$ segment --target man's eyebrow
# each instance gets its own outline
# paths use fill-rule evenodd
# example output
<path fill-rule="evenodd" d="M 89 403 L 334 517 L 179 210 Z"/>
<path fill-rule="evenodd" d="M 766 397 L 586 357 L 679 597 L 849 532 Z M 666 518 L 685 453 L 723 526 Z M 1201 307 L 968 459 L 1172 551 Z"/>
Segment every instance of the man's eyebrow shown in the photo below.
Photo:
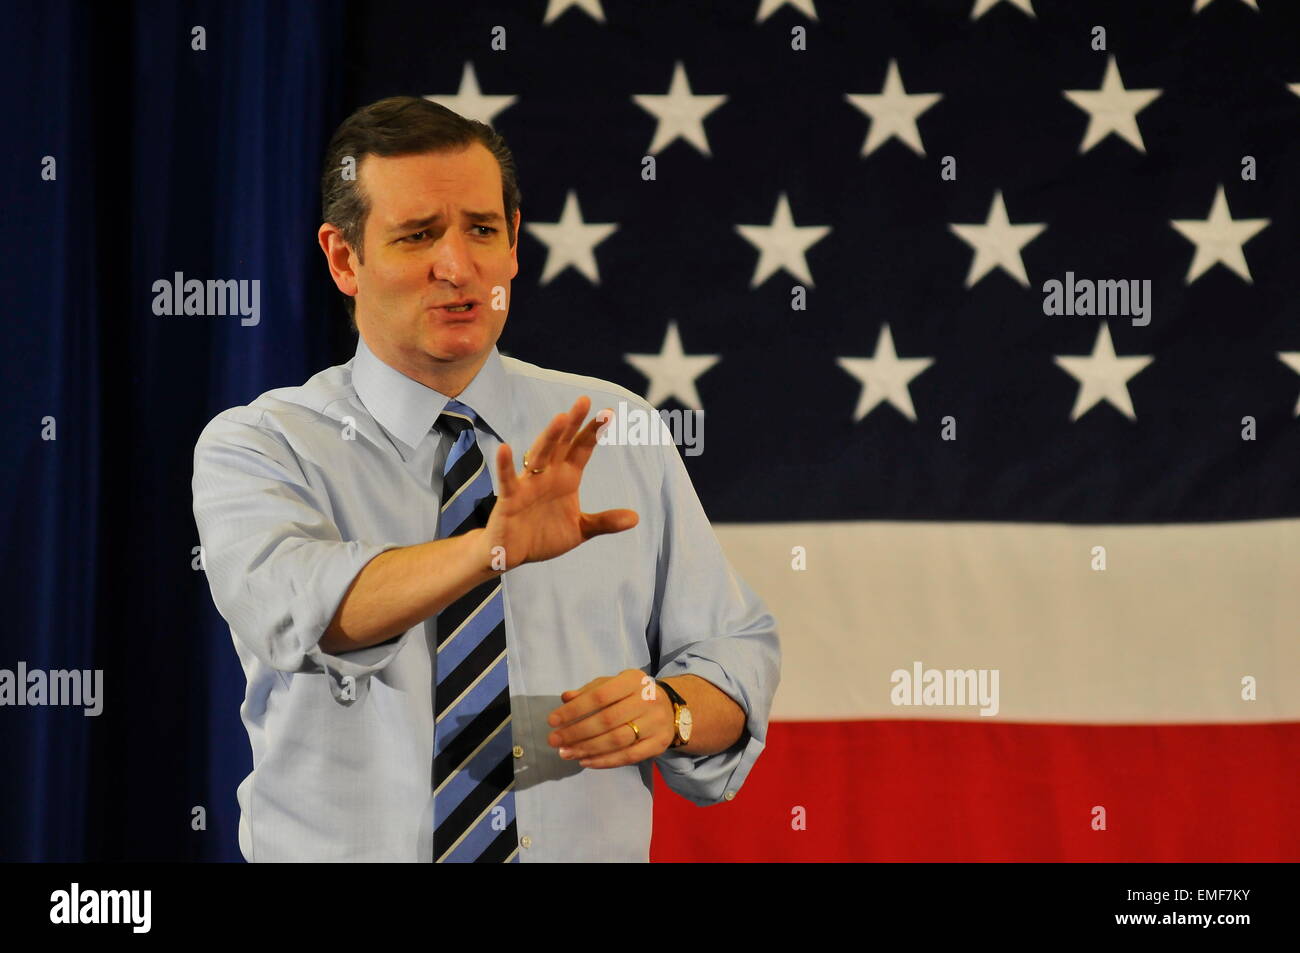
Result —
<path fill-rule="evenodd" d="M 403 232 L 420 229 L 438 223 L 442 218 L 441 214 L 437 213 L 421 218 L 405 220 L 393 226 L 389 231 L 396 232 Z M 464 210 L 462 214 L 464 218 L 476 222 L 489 222 L 502 223 L 504 219 L 500 212 L 492 211 L 482 211 Z"/>

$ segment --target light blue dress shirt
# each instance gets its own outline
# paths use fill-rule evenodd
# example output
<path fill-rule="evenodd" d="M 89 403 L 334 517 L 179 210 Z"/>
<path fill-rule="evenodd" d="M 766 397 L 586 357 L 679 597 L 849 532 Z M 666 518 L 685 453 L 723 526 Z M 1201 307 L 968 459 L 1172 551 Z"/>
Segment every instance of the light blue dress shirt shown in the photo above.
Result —
<path fill-rule="evenodd" d="M 382 363 L 360 338 L 353 360 L 219 414 L 205 427 L 194 450 L 194 512 L 213 601 L 230 628 L 248 683 L 240 714 L 250 736 L 254 769 L 238 787 L 240 849 L 248 861 L 431 861 L 434 694 L 432 619 L 414 626 L 390 643 L 331 656 L 317 645 L 350 584 L 367 562 L 385 550 L 435 540 L 448 438 L 432 427 L 449 398 Z M 503 574 L 520 861 L 647 861 L 652 827 L 652 760 L 657 761 L 670 789 L 702 806 L 734 797 L 763 748 L 781 660 L 774 618 L 729 564 L 701 506 L 676 446 L 598 444 L 584 472 L 579 494 L 584 512 L 630 507 L 641 517 L 634 529 L 595 538 L 552 560 L 518 566 Z M 725 691 L 746 713 L 745 732 L 729 750 L 703 757 L 669 749 L 657 758 L 618 768 L 583 768 L 549 746 L 547 716 L 561 704 L 560 692 L 630 668 L 662 678 L 694 673 Z M 517 461 L 554 416 L 589 394 L 593 411 L 621 406 L 654 412 L 645 399 L 611 382 L 542 368 L 498 353 L 496 348 L 459 398 L 481 418 L 476 438 L 496 484 L 495 450 L 508 441 Z"/>

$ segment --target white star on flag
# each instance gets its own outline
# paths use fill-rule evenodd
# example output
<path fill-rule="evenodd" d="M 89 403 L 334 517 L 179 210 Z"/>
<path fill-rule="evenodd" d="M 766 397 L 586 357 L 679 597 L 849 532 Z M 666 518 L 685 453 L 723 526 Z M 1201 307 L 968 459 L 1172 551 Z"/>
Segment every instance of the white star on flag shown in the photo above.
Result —
<path fill-rule="evenodd" d="M 1078 380 L 1081 386 L 1071 414 L 1071 421 L 1076 421 L 1093 406 L 1104 398 L 1133 421 L 1136 417 L 1127 387 L 1128 380 L 1146 367 L 1154 359 L 1150 356 L 1116 356 L 1107 324 L 1103 320 L 1091 356 L 1054 356 L 1056 363 Z"/>
<path fill-rule="evenodd" d="M 808 286 L 814 285 L 805 256 L 808 248 L 831 232 L 831 226 L 795 226 L 786 193 L 782 192 L 779 196 L 771 224 L 766 226 L 741 224 L 735 226 L 737 232 L 760 251 L 760 257 L 750 284 L 751 289 L 757 287 L 781 267 Z"/>
<path fill-rule="evenodd" d="M 971 16 L 972 20 L 977 19 L 1003 0 L 976 0 Z M 1017 7 L 1030 16 L 1035 16 L 1030 0 L 1005 0 Z"/>
<path fill-rule="evenodd" d="M 646 396 L 647 402 L 657 407 L 662 401 L 675 396 L 682 405 L 689 409 L 702 410 L 702 404 L 695 387 L 695 380 L 719 361 L 720 355 L 685 355 L 676 323 L 671 320 L 659 354 L 625 354 L 625 359 L 650 380 L 649 392 Z"/>
<path fill-rule="evenodd" d="M 837 358 L 837 364 L 861 383 L 862 388 L 854 414 L 854 422 L 859 421 L 885 400 L 914 422 L 916 417 L 909 390 L 910 381 L 933 363 L 933 358 L 901 358 L 897 356 L 888 323 L 882 325 L 873 357 L 867 358 Z"/>
<path fill-rule="evenodd" d="M 1158 89 L 1126 90 L 1122 83 L 1115 57 L 1109 56 L 1102 86 L 1097 90 L 1065 90 L 1062 94 L 1076 105 L 1089 113 L 1089 122 L 1079 153 L 1084 153 L 1113 131 L 1143 153 L 1145 149 L 1135 115 L 1158 97 L 1162 91 Z"/>
<path fill-rule="evenodd" d="M 561 15 L 564 11 L 572 7 L 576 7 L 587 13 L 596 20 L 603 23 L 605 19 L 600 0 L 548 0 L 548 6 L 542 25 L 548 25 Z"/>
<path fill-rule="evenodd" d="M 757 16 L 756 22 L 761 23 L 784 5 L 791 5 L 810 19 L 815 21 L 818 19 L 812 0 L 762 0 Z"/>
<path fill-rule="evenodd" d="M 916 123 L 917 117 L 943 97 L 937 93 L 906 93 L 896 61 L 891 59 L 888 65 L 884 85 L 879 94 L 846 94 L 845 99 L 872 119 L 870 129 L 861 153 L 864 157 L 869 155 L 893 135 L 923 157 L 925 153 Z"/>
<path fill-rule="evenodd" d="M 975 252 L 964 286 L 970 288 L 995 267 L 1000 267 L 1027 288 L 1029 283 L 1020 250 L 1047 228 L 1045 223 L 1010 224 L 1001 190 L 995 192 L 988 218 L 984 224 L 950 224 L 949 229 L 973 248 Z"/>
<path fill-rule="evenodd" d="M 1300 352 L 1279 352 L 1278 357 L 1289 367 L 1298 374 L 1300 374 Z M 1298 400 L 1294 413 L 1300 417 L 1300 402 Z"/>
<path fill-rule="evenodd" d="M 507 95 L 486 95 L 481 92 L 472 63 L 465 62 L 459 90 L 455 95 L 442 95 L 434 94 L 424 95 L 424 99 L 436 102 L 467 118 L 473 119 L 491 125 L 496 115 L 514 103 L 518 97 Z"/>
<path fill-rule="evenodd" d="M 1208 217 L 1204 220 L 1171 220 L 1172 226 L 1196 245 L 1196 251 L 1185 280 L 1188 285 L 1217 263 L 1223 263 L 1247 282 L 1254 283 L 1244 256 L 1243 245 L 1270 223 L 1270 219 L 1232 219 L 1227 202 L 1224 187 L 1219 185 Z"/>
<path fill-rule="evenodd" d="M 594 284 L 599 284 L 599 276 L 593 248 L 615 231 L 619 225 L 611 223 L 584 223 L 576 193 L 570 189 L 559 223 L 527 223 L 525 228 L 547 246 L 548 252 L 540 282 L 543 286 L 567 266 L 572 265 Z"/>
<path fill-rule="evenodd" d="M 685 140 L 706 156 L 711 154 L 703 124 L 704 117 L 724 103 L 729 98 L 725 95 L 692 94 L 683 62 L 678 61 L 675 66 L 668 94 L 635 94 L 631 97 L 640 106 L 655 116 L 657 120 L 656 131 L 648 152 L 655 155 L 679 137 Z"/>

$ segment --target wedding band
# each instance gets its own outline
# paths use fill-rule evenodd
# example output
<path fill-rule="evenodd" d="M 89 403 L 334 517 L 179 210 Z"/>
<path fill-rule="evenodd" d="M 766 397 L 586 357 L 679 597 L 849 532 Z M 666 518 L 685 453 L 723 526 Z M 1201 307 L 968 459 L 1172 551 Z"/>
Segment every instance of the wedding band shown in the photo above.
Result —
<path fill-rule="evenodd" d="M 635 736 L 634 744 L 639 742 L 640 738 L 639 734 L 639 730 L 634 722 L 630 721 L 626 724 L 633 729 Z"/>
<path fill-rule="evenodd" d="M 544 471 L 545 467 L 539 468 L 529 468 L 527 461 L 527 451 L 525 451 L 523 458 L 523 467 L 533 474 L 539 474 Z"/>

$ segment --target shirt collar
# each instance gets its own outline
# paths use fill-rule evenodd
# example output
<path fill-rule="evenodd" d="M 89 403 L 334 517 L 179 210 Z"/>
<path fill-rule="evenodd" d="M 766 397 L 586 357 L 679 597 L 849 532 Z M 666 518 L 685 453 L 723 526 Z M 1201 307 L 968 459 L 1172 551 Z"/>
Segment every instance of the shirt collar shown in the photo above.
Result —
<path fill-rule="evenodd" d="M 377 357 L 358 333 L 358 343 L 352 366 L 353 385 L 361 402 L 378 423 L 398 441 L 397 447 L 404 460 L 408 459 L 432 428 L 451 398 L 444 394 L 406 376 Z M 474 410 L 483 426 L 504 442 L 503 431 L 508 427 L 511 405 L 506 372 L 498 350 L 494 344 L 485 362 L 466 388 L 455 398 Z"/>

